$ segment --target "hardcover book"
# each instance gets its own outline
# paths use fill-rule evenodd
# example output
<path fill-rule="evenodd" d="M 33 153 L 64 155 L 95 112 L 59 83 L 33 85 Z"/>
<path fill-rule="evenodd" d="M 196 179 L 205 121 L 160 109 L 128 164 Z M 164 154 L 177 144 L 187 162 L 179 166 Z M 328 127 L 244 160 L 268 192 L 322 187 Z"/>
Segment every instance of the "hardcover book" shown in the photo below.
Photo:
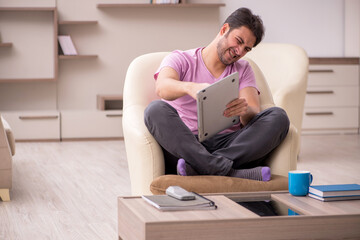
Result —
<path fill-rule="evenodd" d="M 75 47 L 72 41 L 70 36 L 68 35 L 59 35 L 58 38 L 59 43 L 62 51 L 64 55 L 77 55 L 77 52 Z"/>
<path fill-rule="evenodd" d="M 313 194 L 320 197 L 327 197 L 348 196 L 360 196 L 360 185 L 358 184 L 339 184 L 335 185 L 318 185 L 310 186 L 309 189 L 309 193 Z"/>
<path fill-rule="evenodd" d="M 326 202 L 332 201 L 336 201 L 351 200 L 360 200 L 360 195 L 350 196 L 343 196 L 327 197 L 321 197 L 310 193 L 309 196 L 309 197 L 313 197 L 312 198 Z"/>

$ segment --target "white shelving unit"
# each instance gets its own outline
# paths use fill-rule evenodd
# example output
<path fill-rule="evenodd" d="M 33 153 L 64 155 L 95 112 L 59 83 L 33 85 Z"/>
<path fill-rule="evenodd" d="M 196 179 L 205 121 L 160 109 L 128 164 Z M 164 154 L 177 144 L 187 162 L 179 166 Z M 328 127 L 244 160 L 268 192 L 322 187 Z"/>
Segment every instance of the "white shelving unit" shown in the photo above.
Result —
<path fill-rule="evenodd" d="M 206 45 L 218 30 L 219 24 L 219 8 L 226 4 L 196 4 L 184 3 L 175 5 L 153 4 L 126 4 L 100 3 L 96 0 L 79 0 L 76 5 L 66 0 L 51 1 L 51 3 L 37 2 L 33 5 L 51 4 L 55 7 L 31 7 L 32 3 L 22 0 L 18 0 L 9 7 L 0 7 L 0 25 L 2 42 L 0 46 L 0 111 L 12 127 L 17 140 L 56 140 L 101 138 L 122 138 L 122 111 L 117 102 L 107 109 L 98 108 L 97 97 L 101 96 L 104 101 L 118 101 L 118 96 L 122 94 L 123 85 L 127 69 L 131 61 L 138 56 L 149 52 L 168 51 L 179 48 L 186 49 Z M 9 58 L 15 51 L 22 53 L 19 43 L 20 39 L 28 44 L 27 49 L 34 49 L 33 42 L 41 44 L 37 52 L 30 55 L 31 62 L 25 63 L 14 60 L 13 66 L 2 69 L 2 61 L 8 64 Z M 61 35 L 70 35 L 79 54 L 75 56 L 58 55 L 57 35 Z M 46 76 L 27 75 L 22 76 L 17 66 L 23 66 L 31 68 L 32 64 L 43 67 L 35 72 Z M 45 43 L 28 39 L 21 34 L 29 30 L 35 36 L 46 39 Z M 2 20 L 14 13 L 17 15 L 18 25 L 7 20 Z M 185 33 L 193 37 L 184 41 L 176 41 Z M 44 16 L 35 22 L 29 21 L 38 17 L 27 18 L 28 15 Z M 15 73 L 11 76 L 1 76 L 11 70 Z M 12 28 L 13 36 L 6 30 Z M 50 41 L 51 49 L 45 47 Z M 50 58 L 42 56 L 50 53 Z M 20 31 L 13 31 L 17 26 Z M 115 96 L 115 100 L 108 99 Z"/>
<path fill-rule="evenodd" d="M 347 133 L 358 133 L 359 131 L 359 68 L 359 58 L 310 58 L 309 76 L 307 93 L 305 103 L 305 107 L 303 123 L 303 134 L 311 134 Z"/>

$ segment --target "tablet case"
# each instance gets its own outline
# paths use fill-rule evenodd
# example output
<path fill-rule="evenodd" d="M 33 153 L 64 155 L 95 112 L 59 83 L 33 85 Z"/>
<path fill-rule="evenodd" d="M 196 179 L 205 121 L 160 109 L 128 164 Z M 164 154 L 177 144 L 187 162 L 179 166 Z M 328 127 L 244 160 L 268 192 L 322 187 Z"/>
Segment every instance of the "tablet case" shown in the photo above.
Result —
<path fill-rule="evenodd" d="M 198 137 L 200 142 L 201 142 L 230 127 L 235 124 L 239 123 L 240 120 L 238 116 L 228 118 L 228 117 L 223 116 L 223 113 L 226 108 L 226 105 L 231 101 L 239 97 L 239 76 L 238 71 L 232 74 L 209 86 L 202 90 L 197 93 L 197 102 L 198 124 Z"/>

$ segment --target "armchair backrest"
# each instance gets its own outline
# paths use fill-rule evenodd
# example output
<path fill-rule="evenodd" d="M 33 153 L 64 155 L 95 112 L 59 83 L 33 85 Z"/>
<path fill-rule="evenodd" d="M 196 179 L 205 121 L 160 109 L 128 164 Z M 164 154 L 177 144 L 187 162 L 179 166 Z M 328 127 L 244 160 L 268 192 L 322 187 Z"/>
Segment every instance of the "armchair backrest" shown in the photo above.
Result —
<path fill-rule="evenodd" d="M 245 56 L 254 61 L 258 65 L 265 77 L 270 87 L 274 100 L 275 105 L 284 109 L 287 113 L 291 123 L 297 128 L 300 137 L 301 132 L 305 98 L 307 85 L 308 67 L 309 61 L 306 52 L 300 47 L 292 44 L 272 43 L 261 43 Z"/>
<path fill-rule="evenodd" d="M 251 66 L 255 76 L 257 86 L 260 92 L 260 98 L 261 110 L 274 106 L 274 103 L 271 91 L 269 86 L 262 72 L 255 62 L 250 59 L 245 57 L 243 59 L 249 62 L 250 66 Z"/>
<path fill-rule="evenodd" d="M 158 52 L 156 53 L 151 53 L 140 56 L 133 60 L 128 69 L 124 86 L 123 97 L 123 107 L 125 108 L 132 105 L 144 106 L 145 107 L 152 101 L 159 98 L 155 92 L 155 81 L 153 77 L 155 72 L 159 66 L 162 60 L 170 52 Z"/>

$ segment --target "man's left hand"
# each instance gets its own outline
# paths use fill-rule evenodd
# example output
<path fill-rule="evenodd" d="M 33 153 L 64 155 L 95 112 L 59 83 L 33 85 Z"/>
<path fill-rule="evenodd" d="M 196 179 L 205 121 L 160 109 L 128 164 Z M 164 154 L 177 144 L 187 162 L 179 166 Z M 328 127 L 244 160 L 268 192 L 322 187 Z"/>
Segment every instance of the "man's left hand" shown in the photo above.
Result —
<path fill-rule="evenodd" d="M 240 117 L 245 116 L 248 112 L 248 104 L 245 98 L 237 98 L 239 99 L 235 99 L 226 105 L 226 108 L 223 114 L 225 117 L 240 116 Z"/>

